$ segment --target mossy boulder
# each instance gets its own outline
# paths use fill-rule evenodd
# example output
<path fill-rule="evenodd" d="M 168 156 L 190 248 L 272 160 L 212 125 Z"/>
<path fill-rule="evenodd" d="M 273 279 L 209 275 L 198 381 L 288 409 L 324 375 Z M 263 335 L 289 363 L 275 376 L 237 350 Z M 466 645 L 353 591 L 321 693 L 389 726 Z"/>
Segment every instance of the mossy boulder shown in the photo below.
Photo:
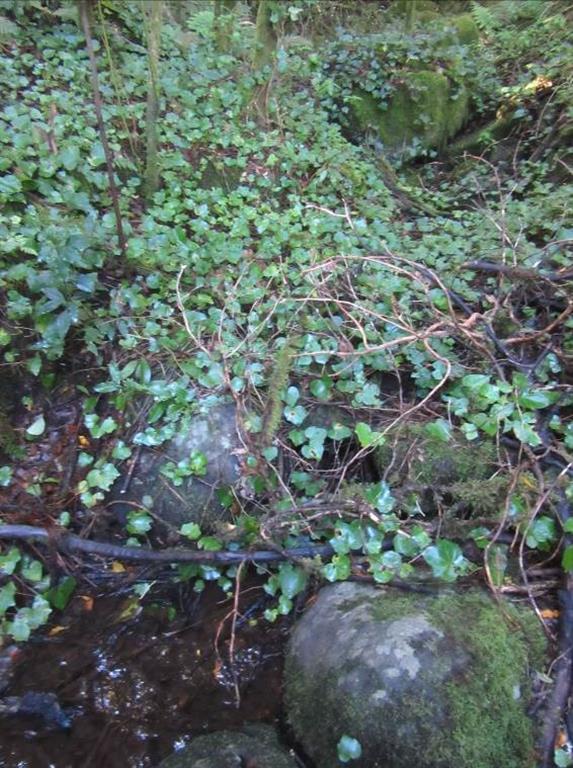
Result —
<path fill-rule="evenodd" d="M 509 605 L 500 606 L 480 591 L 458 595 L 450 591 L 434 596 L 398 593 L 349 582 L 326 587 L 295 627 L 289 647 L 285 671 L 285 694 L 288 717 L 298 741 L 319 768 L 337 766 L 337 743 L 344 733 L 359 740 L 363 755 L 352 763 L 357 768 L 532 768 L 534 764 L 533 726 L 526 713 L 529 696 L 529 663 L 541 663 L 544 645 L 543 634 L 532 614 Z"/>
<path fill-rule="evenodd" d="M 406 16 L 408 13 L 413 0 L 394 0 L 391 5 L 388 11 L 390 15 L 401 16 Z M 416 0 L 416 5 L 415 7 L 416 13 L 431 11 L 429 12 L 439 13 L 439 4 L 434 0 Z"/>
<path fill-rule="evenodd" d="M 485 482 L 496 470 L 497 456 L 496 444 L 491 440 L 470 441 L 458 430 L 452 430 L 449 441 L 444 441 L 427 433 L 423 425 L 410 425 L 405 428 L 401 427 L 389 434 L 386 443 L 376 449 L 374 457 L 377 468 L 383 475 L 391 465 L 392 469 L 389 479 L 394 486 L 405 482 L 437 488 L 455 483 L 470 481 Z"/>
<path fill-rule="evenodd" d="M 459 43 L 465 45 L 473 45 L 479 41 L 479 30 L 470 13 L 455 15 L 441 20 L 440 25 L 444 25 L 451 30 L 447 33 L 445 40 L 451 44 Z"/>
<path fill-rule="evenodd" d="M 169 525 L 179 528 L 183 523 L 196 522 L 206 531 L 213 531 L 218 523 L 229 518 L 229 511 L 220 499 L 221 494 L 237 483 L 241 477 L 237 453 L 242 447 L 236 424 L 236 410 L 233 404 L 214 406 L 205 412 L 191 417 L 179 434 L 160 446 L 143 448 L 132 471 L 129 465 L 124 469 L 129 475 L 121 475 L 112 489 L 108 502 L 116 515 L 123 519 L 131 510 L 144 507 L 153 509 L 155 516 Z M 184 473 L 173 477 L 173 470 L 188 463 L 194 456 L 197 460 L 197 470 L 192 474 Z"/>
<path fill-rule="evenodd" d="M 374 132 L 388 151 L 399 151 L 416 143 L 426 149 L 441 148 L 462 128 L 469 114 L 469 92 L 462 86 L 454 85 L 443 72 L 427 70 L 403 73 L 386 107 L 382 107 L 370 93 L 358 89 L 353 100 L 353 116 L 359 131 Z"/>
<path fill-rule="evenodd" d="M 221 731 L 196 738 L 184 750 L 169 757 L 160 764 L 159 768 L 233 768 L 250 765 L 260 768 L 296 768 L 295 760 L 279 745 L 276 733 L 271 726 L 260 725 L 246 725 L 239 731 Z"/>

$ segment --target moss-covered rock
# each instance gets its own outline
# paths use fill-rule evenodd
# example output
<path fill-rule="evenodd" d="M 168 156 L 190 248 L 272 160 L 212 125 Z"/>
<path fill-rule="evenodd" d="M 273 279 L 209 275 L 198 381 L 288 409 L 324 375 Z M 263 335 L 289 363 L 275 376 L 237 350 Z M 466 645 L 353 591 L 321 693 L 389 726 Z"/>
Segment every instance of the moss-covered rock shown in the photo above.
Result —
<path fill-rule="evenodd" d="M 401 16 L 407 16 L 412 6 L 412 0 L 394 0 L 389 9 L 390 15 Z M 415 0 L 415 11 L 416 13 L 429 11 L 439 13 L 439 4 L 434 0 Z"/>
<path fill-rule="evenodd" d="M 288 716 L 297 738 L 319 768 L 336 766 L 336 746 L 344 733 L 359 740 L 363 756 L 352 764 L 359 768 L 522 768 L 533 766 L 533 726 L 526 714 L 529 691 L 529 664 L 541 662 L 544 637 L 534 617 L 507 604 L 502 608 L 481 592 L 459 595 L 449 592 L 437 596 L 405 595 L 360 584 L 346 583 L 326 587 L 294 629 L 286 664 L 285 687 Z"/>
<path fill-rule="evenodd" d="M 461 432 L 454 430 L 448 442 L 426 435 L 423 425 L 412 425 L 390 434 L 385 444 L 376 449 L 375 460 L 380 473 L 385 473 L 390 464 L 396 469 L 390 475 L 390 480 L 394 485 L 406 482 L 436 487 L 469 481 L 485 481 L 491 476 L 496 463 L 497 455 L 495 443 L 487 440 L 469 442 Z"/>
<path fill-rule="evenodd" d="M 260 768 L 296 768 L 296 763 L 279 744 L 276 733 L 272 727 L 258 724 L 245 726 L 239 731 L 222 731 L 195 738 L 187 748 L 169 757 L 160 764 L 159 768 L 233 768 L 250 765 Z"/>
<path fill-rule="evenodd" d="M 143 448 L 125 490 L 126 475 L 119 476 L 108 499 L 115 514 L 123 518 L 134 508 L 153 507 L 155 516 L 169 525 L 179 528 L 183 523 L 197 522 L 204 531 L 213 531 L 220 522 L 230 519 L 229 510 L 220 502 L 220 493 L 237 483 L 240 478 L 239 462 L 236 452 L 242 447 L 236 425 L 236 412 L 233 404 L 215 406 L 203 413 L 191 417 L 177 435 L 159 447 Z M 189 460 L 195 454 L 199 462 L 197 470 L 191 473 L 189 469 Z M 183 469 L 177 477 L 178 468 Z"/>
<path fill-rule="evenodd" d="M 376 133 L 386 149 L 399 150 L 416 143 L 427 149 L 440 148 L 463 127 L 469 113 L 469 95 L 465 87 L 453 85 L 443 72 L 426 70 L 417 72 L 405 72 L 391 97 L 387 107 L 383 108 L 372 95 L 363 91 L 357 91 L 353 104 L 353 115 L 359 130 Z"/>
<path fill-rule="evenodd" d="M 471 14 L 467 13 L 449 17 L 445 21 L 447 26 L 451 28 L 451 35 L 449 39 L 452 44 L 459 43 L 466 45 L 471 45 L 479 42 L 479 30 L 473 19 Z"/>

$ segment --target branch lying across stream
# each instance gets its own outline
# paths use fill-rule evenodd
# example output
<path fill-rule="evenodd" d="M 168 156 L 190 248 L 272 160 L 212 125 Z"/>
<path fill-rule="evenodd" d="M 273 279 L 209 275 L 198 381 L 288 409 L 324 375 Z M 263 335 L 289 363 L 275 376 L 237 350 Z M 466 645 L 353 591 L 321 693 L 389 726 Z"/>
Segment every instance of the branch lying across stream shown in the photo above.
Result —
<path fill-rule="evenodd" d="M 330 557 L 334 552 L 329 544 L 300 546 L 283 550 L 279 547 L 275 550 L 202 551 L 182 548 L 157 550 L 141 547 L 132 547 L 88 540 L 67 532 L 56 529 L 47 529 L 24 525 L 0 525 L 0 539 L 23 539 L 47 544 L 62 553 L 80 552 L 108 558 L 137 562 L 152 562 L 173 563 L 182 562 L 202 564 L 232 564 L 246 562 L 274 562 L 294 558 Z"/>

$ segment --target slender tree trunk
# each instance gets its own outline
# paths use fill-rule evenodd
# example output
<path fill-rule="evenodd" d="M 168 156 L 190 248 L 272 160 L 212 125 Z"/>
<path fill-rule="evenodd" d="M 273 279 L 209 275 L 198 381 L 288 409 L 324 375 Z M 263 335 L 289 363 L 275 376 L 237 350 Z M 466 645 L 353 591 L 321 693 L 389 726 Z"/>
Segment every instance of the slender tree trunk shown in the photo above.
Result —
<path fill-rule="evenodd" d="M 411 31 L 415 25 L 417 5 L 417 0 L 408 0 L 406 7 L 406 30 Z"/>
<path fill-rule="evenodd" d="M 271 18 L 272 3 L 271 0 L 259 0 L 257 10 L 255 29 L 255 48 L 253 62 L 256 69 L 260 69 L 267 65 L 272 63 L 276 52 L 277 40 L 276 33 Z"/>
<path fill-rule="evenodd" d="M 159 90 L 159 62 L 163 0 L 147 0 L 145 9 L 147 37 L 148 59 L 148 85 L 145 128 L 146 142 L 146 163 L 143 194 L 147 206 L 150 202 L 159 185 L 158 146 Z"/>
<path fill-rule="evenodd" d="M 123 228 L 119 200 L 119 193 L 115 181 L 113 157 L 107 138 L 102 111 L 102 105 L 97 64 L 93 47 L 91 33 L 91 0 L 79 0 L 79 11 L 80 19 L 86 41 L 86 47 L 89 58 L 94 105 L 100 139 L 104 151 L 110 192 L 116 223 L 119 250 L 124 257 L 126 249 L 126 240 Z"/>
<path fill-rule="evenodd" d="M 217 49 L 221 52 L 228 52 L 230 48 L 230 42 L 233 26 L 233 20 L 232 15 L 236 4 L 236 0 L 214 0 L 215 32 L 216 43 Z"/>

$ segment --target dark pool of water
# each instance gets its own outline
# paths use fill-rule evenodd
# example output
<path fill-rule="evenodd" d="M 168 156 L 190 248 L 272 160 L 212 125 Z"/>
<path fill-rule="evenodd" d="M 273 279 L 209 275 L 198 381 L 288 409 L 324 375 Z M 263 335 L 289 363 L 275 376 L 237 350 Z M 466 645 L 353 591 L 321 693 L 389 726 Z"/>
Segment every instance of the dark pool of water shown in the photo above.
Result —
<path fill-rule="evenodd" d="M 137 604 L 126 595 L 109 596 L 95 592 L 76 595 L 58 626 L 22 649 L 10 687 L 3 695 L 17 696 L 29 691 L 54 692 L 71 719 L 70 730 L 50 730 L 38 719 L 19 716 L 0 719 L 0 768 L 140 768 L 157 765 L 163 758 L 195 736 L 214 730 L 237 727 L 246 722 L 276 722 L 280 716 L 282 663 L 287 627 L 270 625 L 261 619 L 261 583 L 251 582 L 243 587 L 240 608 L 247 618 L 238 621 L 233 666 L 229 664 L 230 619 L 225 622 L 215 650 L 216 632 L 233 605 L 216 586 L 209 585 L 200 598 L 165 592 L 157 600 L 156 606 L 133 614 Z M 178 605 L 177 619 L 168 620 L 167 603 Z M 144 605 L 154 602 L 146 598 Z"/>

